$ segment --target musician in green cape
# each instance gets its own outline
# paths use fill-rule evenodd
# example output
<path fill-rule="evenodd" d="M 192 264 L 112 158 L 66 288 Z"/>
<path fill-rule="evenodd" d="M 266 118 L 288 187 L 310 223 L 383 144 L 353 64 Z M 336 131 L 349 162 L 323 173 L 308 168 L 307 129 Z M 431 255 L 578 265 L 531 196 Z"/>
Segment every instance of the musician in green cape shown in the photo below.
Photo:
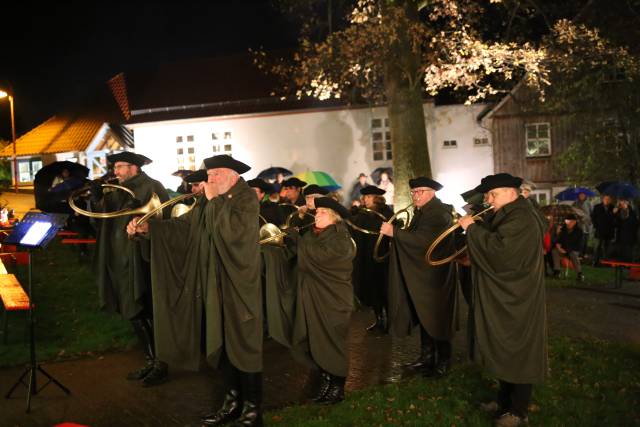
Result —
<path fill-rule="evenodd" d="M 420 326 L 421 346 L 421 356 L 407 367 L 421 371 L 426 377 L 439 377 L 448 373 L 451 357 L 451 341 L 453 337 L 456 305 L 457 298 L 455 268 L 451 263 L 438 266 L 430 266 L 425 259 L 425 253 L 433 241 L 452 224 L 452 206 L 443 203 L 434 194 L 444 186 L 436 181 L 426 177 L 417 177 L 409 181 L 415 212 L 407 230 L 384 222 L 381 227 L 381 233 L 392 238 L 389 261 L 389 331 L 393 336 L 404 337 L 411 333 L 415 326 Z M 441 243 L 434 253 L 436 259 L 441 259 L 453 252 L 453 239 L 451 235 Z"/>
<path fill-rule="evenodd" d="M 500 173 L 483 178 L 477 190 L 485 194 L 487 202 L 493 206 L 495 213 L 484 226 L 480 226 L 468 215 L 460 219 L 461 227 L 466 230 L 469 255 L 471 263 L 473 288 L 470 345 L 471 357 L 499 380 L 500 386 L 497 402 L 483 405 L 483 409 L 496 411 L 495 425 L 502 427 L 516 426 L 528 423 L 527 411 L 532 391 L 532 384 L 542 382 L 547 374 L 547 345 L 543 250 L 543 237 L 546 226 L 545 219 L 527 200 L 518 194 L 522 180 L 507 173 Z"/>
<path fill-rule="evenodd" d="M 158 351 L 174 363 L 189 368 L 196 368 L 200 348 L 201 326 L 205 325 L 205 349 L 207 361 L 222 371 L 226 396 L 221 408 L 203 417 L 203 424 L 209 426 L 223 425 L 232 421 L 241 426 L 262 426 L 262 313 L 258 224 L 259 205 L 255 193 L 239 175 L 249 170 L 249 166 L 225 154 L 204 159 L 209 181 L 204 184 L 204 193 L 193 210 L 182 217 L 169 221 L 154 221 L 138 226 L 135 221 L 130 224 L 130 231 L 140 233 L 148 230 L 155 258 L 164 262 L 155 263 L 154 282 L 156 309 L 156 318 L 164 320 L 158 323 Z"/>
<path fill-rule="evenodd" d="M 292 342 L 292 352 L 296 359 L 320 371 L 321 381 L 319 389 L 313 400 L 325 404 L 334 404 L 344 399 L 344 385 L 348 370 L 347 345 L 346 341 L 349 323 L 353 308 L 353 291 L 351 282 L 352 260 L 355 255 L 355 246 L 342 219 L 349 216 L 348 211 L 335 200 L 327 197 L 314 198 L 316 210 L 315 224 L 312 230 L 302 236 L 293 232 L 286 238 L 287 246 L 297 257 L 297 300 Z"/>
<path fill-rule="evenodd" d="M 157 358 L 154 343 L 153 317 L 150 273 L 149 242 L 130 240 L 125 229 L 132 216 L 126 215 L 96 221 L 97 237 L 94 264 L 99 294 L 100 307 L 106 311 L 118 313 L 125 319 L 131 321 L 134 330 L 144 349 L 146 362 L 144 366 L 128 374 L 127 380 L 142 380 L 142 386 L 153 386 L 166 381 L 168 373 L 167 364 Z M 119 184 L 133 191 L 135 200 L 128 194 L 119 190 L 104 193 L 100 182 L 94 181 L 91 191 L 94 210 L 110 212 L 146 204 L 154 192 L 162 202 L 168 200 L 168 193 L 161 183 L 153 179 L 140 169 L 145 165 L 151 163 L 150 159 L 140 154 L 129 152 L 123 152 L 107 156 L 108 162 L 114 165 L 114 172 Z"/>

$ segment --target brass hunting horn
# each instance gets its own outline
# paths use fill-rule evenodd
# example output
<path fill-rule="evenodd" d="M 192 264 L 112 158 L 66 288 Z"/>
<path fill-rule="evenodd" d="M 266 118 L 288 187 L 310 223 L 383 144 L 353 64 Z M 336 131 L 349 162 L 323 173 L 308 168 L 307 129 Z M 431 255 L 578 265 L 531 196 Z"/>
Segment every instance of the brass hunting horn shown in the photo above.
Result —
<path fill-rule="evenodd" d="M 381 232 L 379 230 L 371 230 L 365 229 L 356 225 L 349 219 L 345 219 L 345 222 L 355 230 L 363 233 L 373 235 L 377 235 Z M 360 207 L 359 210 L 366 212 L 371 213 L 381 218 L 382 222 L 386 222 L 387 218 L 383 215 L 377 211 L 364 207 Z"/>
<path fill-rule="evenodd" d="M 113 218 L 121 216 L 144 214 L 155 209 L 156 206 L 160 205 L 160 199 L 154 192 L 149 200 L 145 205 L 135 209 L 127 208 L 112 212 L 93 212 L 82 209 L 75 204 L 74 198 L 90 190 L 90 186 L 86 186 L 75 191 L 69 196 L 68 201 L 69 206 L 76 212 L 79 214 L 93 218 L 105 219 L 106 218 Z M 101 185 L 102 188 L 112 188 L 124 191 L 135 198 L 134 192 L 128 188 L 120 185 L 106 183 Z"/>
<path fill-rule="evenodd" d="M 146 222 L 154 216 L 162 217 L 162 210 L 166 207 L 184 200 L 190 198 L 195 198 L 199 196 L 199 194 L 193 193 L 183 194 L 159 204 L 152 209 L 147 212 L 138 220 L 136 224 L 140 225 Z M 181 213 L 181 215 L 191 210 L 195 204 L 188 206 L 187 210 Z M 173 216 L 173 210 L 172 212 L 172 218 Z"/>
<path fill-rule="evenodd" d="M 461 226 L 457 220 L 455 223 L 437 237 L 432 243 L 429 247 L 426 253 L 425 258 L 428 264 L 432 266 L 437 266 L 445 264 L 455 259 L 467 249 L 466 245 L 445 258 L 438 260 L 433 260 L 432 255 L 435 249 L 438 245 L 443 240 Z M 489 206 L 489 207 L 476 214 L 472 217 L 474 220 L 481 219 L 482 215 L 493 209 L 493 206 Z"/>
<path fill-rule="evenodd" d="M 411 221 L 413 215 L 411 209 L 415 205 L 411 204 L 395 213 L 386 223 L 392 224 L 402 213 L 407 214 L 407 219 L 401 228 L 404 229 L 408 228 Z M 373 259 L 377 262 L 381 262 L 389 256 L 389 252 L 382 256 L 378 256 L 379 252 L 380 245 L 382 241 L 383 235 L 379 234 L 374 247 L 373 254 Z"/>

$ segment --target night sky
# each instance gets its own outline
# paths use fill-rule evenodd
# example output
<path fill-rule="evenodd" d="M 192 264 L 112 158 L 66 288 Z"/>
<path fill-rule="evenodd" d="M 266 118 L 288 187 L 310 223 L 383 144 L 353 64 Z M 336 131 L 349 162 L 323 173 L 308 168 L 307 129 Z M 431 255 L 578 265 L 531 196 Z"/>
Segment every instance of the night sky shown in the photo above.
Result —
<path fill-rule="evenodd" d="M 2 23 L 0 34 L 0 87 L 11 87 L 15 97 L 16 123 L 18 137 L 119 72 L 150 68 L 165 63 L 200 57 L 210 57 L 245 52 L 249 47 L 273 49 L 295 46 L 296 32 L 294 24 L 281 15 L 269 0 L 257 1 L 195 1 L 185 0 L 142 2 L 117 2 L 65 1 L 42 3 L 24 1 L 6 2 L 2 8 Z M 0 100 L 0 139 L 10 140 L 11 136 L 9 107 L 6 100 Z"/>

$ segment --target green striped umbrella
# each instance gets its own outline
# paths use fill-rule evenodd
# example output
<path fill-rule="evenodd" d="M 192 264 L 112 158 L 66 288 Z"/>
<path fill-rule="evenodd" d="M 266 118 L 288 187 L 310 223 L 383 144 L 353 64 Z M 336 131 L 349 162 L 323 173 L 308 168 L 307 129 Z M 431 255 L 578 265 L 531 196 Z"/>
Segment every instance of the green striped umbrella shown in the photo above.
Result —
<path fill-rule="evenodd" d="M 319 171 L 306 171 L 308 172 L 303 172 L 296 175 L 295 176 L 308 184 L 315 184 L 329 191 L 335 191 L 342 188 L 330 175 L 325 172 Z"/>

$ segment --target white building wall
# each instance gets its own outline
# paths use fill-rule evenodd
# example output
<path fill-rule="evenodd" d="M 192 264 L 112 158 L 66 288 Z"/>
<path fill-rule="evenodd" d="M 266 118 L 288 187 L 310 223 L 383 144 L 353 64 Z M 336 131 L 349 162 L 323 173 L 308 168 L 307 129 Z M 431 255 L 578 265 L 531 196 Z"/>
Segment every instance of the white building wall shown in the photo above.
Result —
<path fill-rule="evenodd" d="M 252 166 L 252 170 L 244 174 L 245 179 L 252 179 L 262 170 L 272 166 L 286 167 L 295 173 L 317 170 L 328 172 L 342 187 L 346 197 L 360 172 L 368 174 L 377 167 L 391 166 L 392 160 L 374 161 L 371 137 L 371 118 L 386 118 L 386 108 L 362 108 L 354 109 L 330 110 L 215 117 L 137 124 L 129 126 L 134 130 L 135 151 L 153 159 L 153 163 L 143 168 L 149 175 L 159 180 L 168 188 L 175 189 L 181 181 L 170 174 L 178 169 L 177 148 L 193 146 L 197 169 L 205 158 L 214 155 L 212 145 L 231 143 L 234 157 Z M 449 106 L 435 107 L 431 104 L 425 104 L 428 136 L 434 177 L 445 185 L 442 195 L 444 200 L 460 206 L 464 203 L 455 195 L 477 185 L 483 176 L 494 171 L 490 147 L 473 148 L 473 137 L 485 134 L 474 119 L 483 106 Z M 458 149 L 443 150 L 440 146 L 442 137 L 458 139 Z M 183 143 L 176 143 L 176 136 L 183 136 Z M 211 140 L 213 132 L 223 139 Z M 193 144 L 186 141 L 189 135 L 193 135 Z M 230 132 L 231 139 L 224 139 L 225 132 Z"/>

